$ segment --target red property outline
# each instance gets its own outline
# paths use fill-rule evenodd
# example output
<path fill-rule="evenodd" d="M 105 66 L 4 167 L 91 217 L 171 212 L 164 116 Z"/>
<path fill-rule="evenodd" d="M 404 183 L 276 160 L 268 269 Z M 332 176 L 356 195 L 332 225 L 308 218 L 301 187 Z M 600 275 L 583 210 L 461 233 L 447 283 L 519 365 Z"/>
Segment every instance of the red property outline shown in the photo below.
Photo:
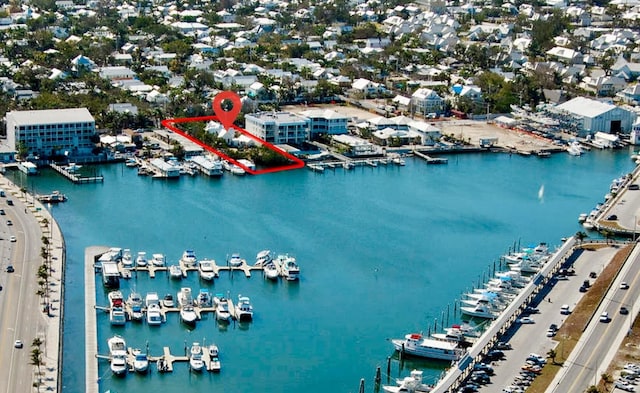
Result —
<path fill-rule="evenodd" d="M 206 150 L 213 153 L 235 165 L 240 167 L 247 172 L 254 175 L 277 172 L 281 171 L 301 168 L 305 165 L 303 161 L 287 152 L 278 148 L 272 144 L 261 139 L 241 128 L 234 125 L 230 127 L 271 150 L 292 161 L 293 164 L 258 170 L 253 170 L 242 164 L 218 150 L 210 146 L 206 145 L 196 138 L 184 132 L 175 126 L 176 124 L 214 120 L 222 124 L 218 117 L 214 115 L 210 116 L 195 117 L 166 119 L 161 121 L 162 126 L 169 129 L 204 148 Z"/>

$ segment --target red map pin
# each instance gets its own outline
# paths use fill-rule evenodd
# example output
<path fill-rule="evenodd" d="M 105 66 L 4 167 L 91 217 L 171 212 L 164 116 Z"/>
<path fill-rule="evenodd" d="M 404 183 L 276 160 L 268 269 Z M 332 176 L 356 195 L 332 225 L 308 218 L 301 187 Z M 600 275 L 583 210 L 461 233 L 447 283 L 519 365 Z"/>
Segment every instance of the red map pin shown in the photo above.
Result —
<path fill-rule="evenodd" d="M 223 91 L 215 96 L 213 100 L 212 107 L 215 114 L 218 118 L 225 129 L 229 129 L 234 122 L 241 109 L 241 101 L 239 96 L 235 92 L 229 91 Z"/>

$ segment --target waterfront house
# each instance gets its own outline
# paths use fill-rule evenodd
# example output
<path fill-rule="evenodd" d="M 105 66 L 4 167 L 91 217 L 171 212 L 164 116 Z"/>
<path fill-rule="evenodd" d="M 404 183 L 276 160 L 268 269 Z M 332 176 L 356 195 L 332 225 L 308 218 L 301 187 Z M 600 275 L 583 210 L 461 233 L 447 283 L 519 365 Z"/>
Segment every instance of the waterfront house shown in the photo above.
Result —
<path fill-rule="evenodd" d="M 252 114 L 245 115 L 246 131 L 265 141 L 275 144 L 288 144 L 299 145 L 309 140 L 310 125 L 311 121 L 305 117 L 288 112 L 260 112 Z"/>
<path fill-rule="evenodd" d="M 615 95 L 623 102 L 627 104 L 636 105 L 640 105 L 640 84 L 637 83 L 632 85 L 628 86 L 622 91 Z"/>
<path fill-rule="evenodd" d="M 444 99 L 439 96 L 435 91 L 427 88 L 419 88 L 413 93 L 411 97 L 412 111 L 415 113 L 419 113 L 425 116 L 432 113 L 438 115 L 442 114 L 444 110 Z"/>
<path fill-rule="evenodd" d="M 299 113 L 310 120 L 310 139 L 319 134 L 325 134 L 329 135 L 346 134 L 348 131 L 348 117 L 333 110 L 329 109 L 312 109 Z"/>

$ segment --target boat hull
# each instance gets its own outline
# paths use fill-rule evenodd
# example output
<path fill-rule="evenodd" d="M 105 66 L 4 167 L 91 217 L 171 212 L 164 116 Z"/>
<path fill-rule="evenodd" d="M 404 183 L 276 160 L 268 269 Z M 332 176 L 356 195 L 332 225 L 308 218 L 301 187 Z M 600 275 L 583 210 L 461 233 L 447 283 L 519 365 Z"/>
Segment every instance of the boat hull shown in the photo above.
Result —
<path fill-rule="evenodd" d="M 463 352 L 453 343 L 442 342 L 437 340 L 424 340 L 419 338 L 417 339 L 395 339 L 391 340 L 396 350 L 401 353 L 417 357 L 434 359 L 451 361 L 458 360 L 461 356 Z"/>

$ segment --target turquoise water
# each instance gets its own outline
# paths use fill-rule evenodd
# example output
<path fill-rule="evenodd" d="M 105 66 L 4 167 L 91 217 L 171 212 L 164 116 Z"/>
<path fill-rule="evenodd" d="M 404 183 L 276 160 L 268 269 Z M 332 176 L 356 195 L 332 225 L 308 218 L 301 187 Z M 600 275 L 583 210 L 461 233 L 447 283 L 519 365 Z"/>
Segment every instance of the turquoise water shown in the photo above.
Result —
<path fill-rule="evenodd" d="M 224 271 L 212 286 L 199 281 L 195 273 L 182 282 L 168 280 L 162 272 L 153 281 L 143 274 L 121 284 L 125 297 L 133 287 L 143 294 L 150 291 L 175 294 L 181 286 L 191 286 L 195 293 L 203 286 L 214 292 L 229 293 L 234 300 L 239 293 L 251 297 L 256 315 L 253 323 L 220 328 L 210 315 L 189 331 L 174 314 L 159 329 L 130 323 L 124 328 L 111 328 L 106 313 L 98 315 L 100 352 L 106 353 L 106 339 L 115 333 L 123 335 L 130 347 L 149 348 L 152 355 L 160 355 L 164 345 L 179 355 L 194 341 L 215 342 L 221 349 L 222 372 L 218 375 L 189 373 L 186 364 L 177 364 L 173 374 L 128 375 L 124 378 L 113 378 L 106 362 L 101 363 L 101 391 L 123 392 L 162 388 L 167 393 L 183 391 L 253 392 L 257 391 L 322 392 L 327 391 L 355 392 L 362 377 L 371 392 L 376 366 L 384 368 L 394 349 L 388 339 L 457 320 L 453 313 L 454 301 L 481 281 L 503 253 L 515 244 L 545 242 L 557 246 L 562 238 L 583 229 L 577 223 L 578 214 L 590 211 L 606 194 L 611 180 L 633 170 L 628 152 L 593 151 L 579 158 L 560 153 L 548 159 L 501 154 L 473 154 L 449 157 L 448 165 L 426 165 L 423 161 L 408 159 L 406 167 L 360 167 L 348 172 L 338 169 L 320 174 L 305 170 L 241 178 L 229 176 L 219 179 L 197 177 L 166 181 L 138 177 L 135 171 L 118 164 L 103 166 L 96 170 L 105 176 L 105 183 L 76 186 L 52 172 L 45 171 L 42 176 L 14 181 L 36 192 L 63 191 L 70 201 L 51 208 L 65 235 L 67 247 L 63 384 L 65 393 L 84 392 L 84 350 L 83 259 L 86 246 L 104 245 L 165 254 L 169 263 L 177 262 L 185 248 L 193 248 L 199 257 L 215 258 L 221 265 L 230 253 L 238 252 L 251 263 L 262 248 L 295 255 L 303 270 L 300 283 L 266 282 L 257 271 L 251 279 L 238 272 L 231 276 Z M 406 376 L 412 367 L 425 368 L 428 378 L 436 378 L 447 364 L 413 361 L 403 364 L 402 371 L 394 360 L 391 376 Z M 98 304 L 106 304 L 106 294 L 99 285 Z"/>

